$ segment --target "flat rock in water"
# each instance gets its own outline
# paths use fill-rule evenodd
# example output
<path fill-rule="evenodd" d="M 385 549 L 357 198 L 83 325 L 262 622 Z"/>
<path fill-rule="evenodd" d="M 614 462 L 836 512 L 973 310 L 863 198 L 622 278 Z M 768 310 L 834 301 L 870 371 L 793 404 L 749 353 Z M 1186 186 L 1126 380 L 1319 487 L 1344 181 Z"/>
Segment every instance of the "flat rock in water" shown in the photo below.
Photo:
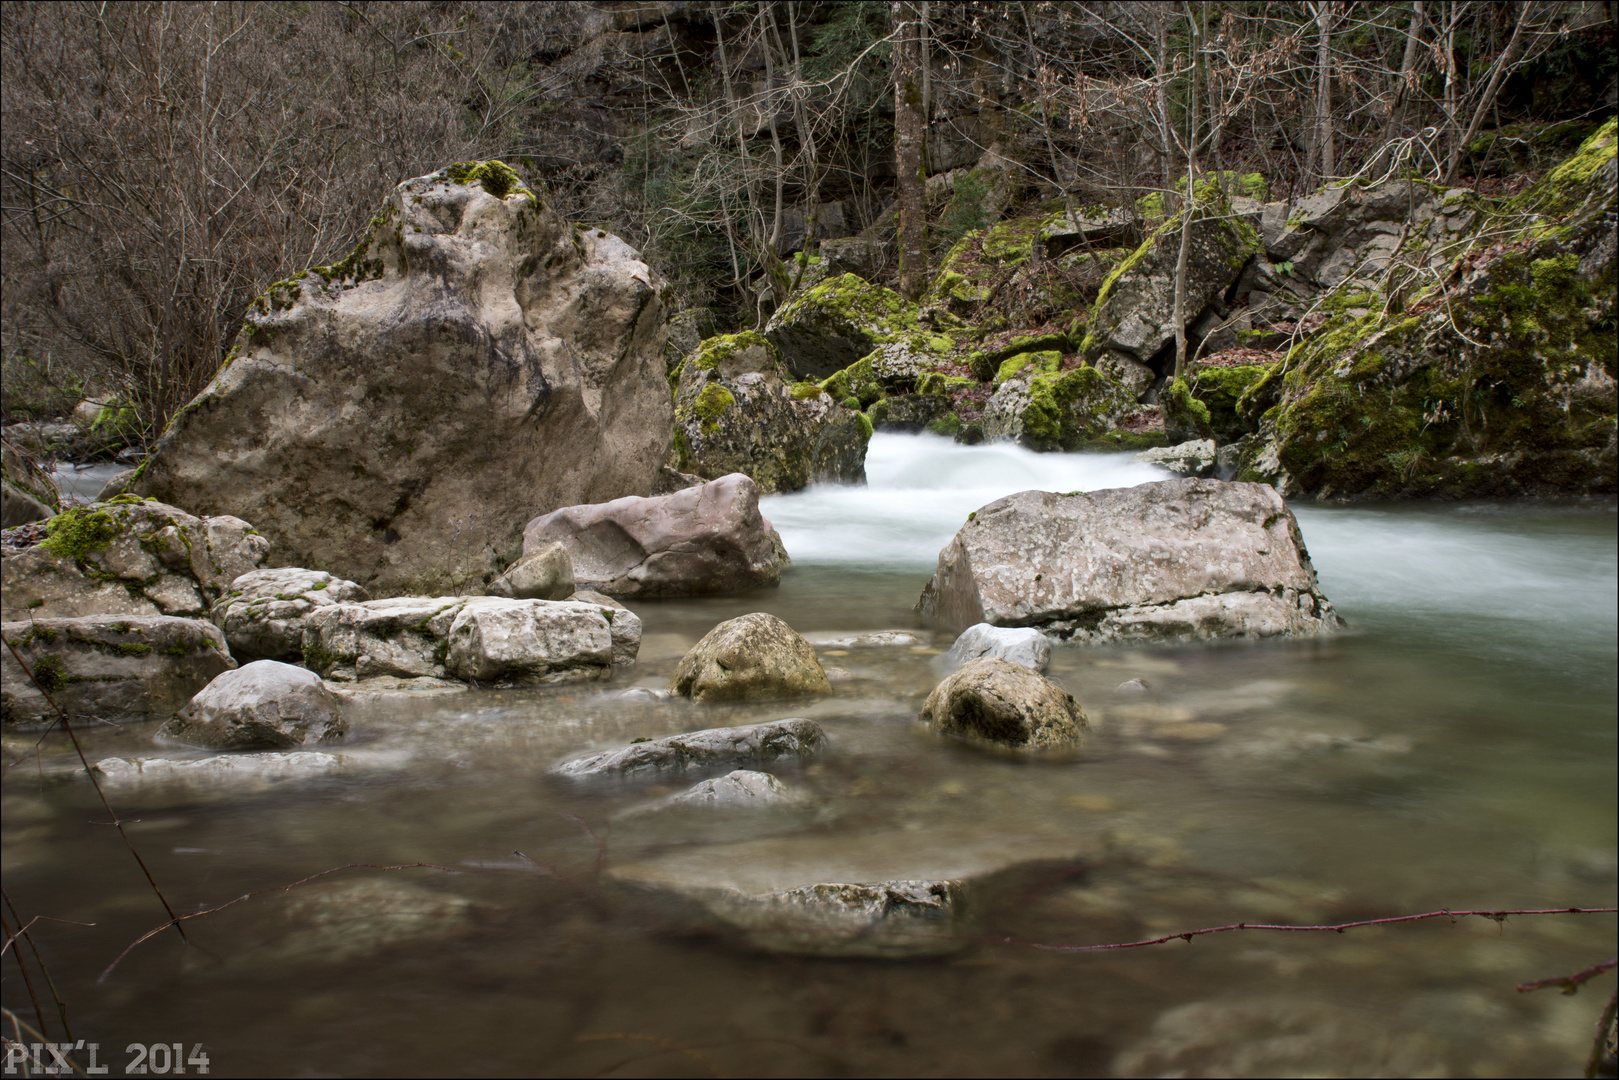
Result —
<path fill-rule="evenodd" d="M 1217 460 L 1216 444 L 1212 439 L 1188 441 L 1174 446 L 1153 448 L 1136 454 L 1135 460 L 1154 465 L 1184 477 L 1206 477 L 1213 473 Z"/>
<path fill-rule="evenodd" d="M 829 694 L 832 688 L 812 646 L 781 619 L 767 613 L 752 613 L 718 624 L 682 657 L 668 688 L 697 702 L 757 700 Z"/>
<path fill-rule="evenodd" d="M 939 733 L 1027 752 L 1071 751 L 1081 748 L 1089 724 L 1076 700 L 1059 685 L 1020 664 L 994 658 L 972 660 L 941 682 L 927 698 L 920 715 Z"/>
<path fill-rule="evenodd" d="M 525 553 L 560 542 L 569 555 L 577 586 L 618 597 L 667 597 L 733 593 L 779 582 L 780 574 L 790 561 L 775 529 L 759 512 L 757 484 L 744 474 L 734 473 L 701 485 L 654 497 L 626 497 L 604 503 L 564 507 L 530 521 L 524 532 Z"/>
<path fill-rule="evenodd" d="M 211 619 L 224 633 L 233 655 L 240 662 L 261 659 L 297 661 L 302 659 L 302 637 L 307 616 L 317 608 L 348 602 L 363 602 L 370 599 L 366 591 L 351 581 L 335 578 L 327 572 L 288 567 L 253 570 L 236 578 L 213 605 Z"/>
<path fill-rule="evenodd" d="M 68 717 L 118 721 L 172 715 L 218 675 L 235 667 L 219 628 L 203 620 L 161 616 L 97 616 L 80 618 L 44 618 L 29 622 L 6 622 L 0 628 L 5 640 L 13 645 L 35 677 L 31 681 L 10 649 L 0 650 L 0 714 L 6 727 L 50 726 L 58 716 L 38 686 L 42 685 Z"/>
<path fill-rule="evenodd" d="M 1001 876 L 1034 866 L 1073 862 L 1094 852 L 1058 829 L 1011 831 L 933 827 L 848 834 L 800 834 L 689 848 L 638 862 L 616 865 L 606 872 L 610 880 L 686 919 L 735 931 L 751 946 L 770 951 L 824 956 L 923 957 L 956 951 L 970 944 L 973 928 L 962 900 Z"/>
<path fill-rule="evenodd" d="M 188 743 L 214 749 L 287 748 L 339 740 L 348 732 L 340 701 L 313 671 L 272 660 L 259 660 L 216 677 L 164 726 L 163 734 Z"/>
<path fill-rule="evenodd" d="M 143 759 L 106 758 L 95 763 L 94 768 L 103 780 L 121 784 L 180 781 L 199 783 L 231 783 L 243 781 L 283 781 L 323 775 L 343 767 L 348 762 L 344 756 L 312 751 L 296 751 L 288 753 L 265 752 L 224 754 L 192 759 L 147 758 Z"/>
<path fill-rule="evenodd" d="M 945 656 L 945 663 L 951 671 L 974 659 L 1000 659 L 1044 673 L 1049 663 L 1051 647 L 1049 639 L 1040 630 L 1024 627 L 998 627 L 982 622 L 964 630 Z"/>
<path fill-rule="evenodd" d="M 690 768 L 760 765 L 783 758 L 808 758 L 819 752 L 825 744 L 825 734 L 816 722 L 798 717 L 756 725 L 710 729 L 645 741 L 564 762 L 551 770 L 554 774 L 577 777 L 602 776 L 636 777 L 641 775 L 683 771 Z"/>
<path fill-rule="evenodd" d="M 941 552 L 936 572 L 925 588 L 917 608 L 926 619 L 957 629 L 984 622 L 1000 626 L 1030 626 L 1067 641 L 1164 640 L 1322 634 L 1342 624 L 1318 586 L 1297 524 L 1275 489 L 1265 484 L 1180 479 L 1085 493 L 1021 492 L 980 507 Z"/>
<path fill-rule="evenodd" d="M 821 647 L 845 648 L 854 647 L 918 647 L 926 645 L 926 640 L 916 632 L 904 630 L 888 630 L 859 633 L 816 633 L 805 635 L 805 639 L 814 645 Z"/>

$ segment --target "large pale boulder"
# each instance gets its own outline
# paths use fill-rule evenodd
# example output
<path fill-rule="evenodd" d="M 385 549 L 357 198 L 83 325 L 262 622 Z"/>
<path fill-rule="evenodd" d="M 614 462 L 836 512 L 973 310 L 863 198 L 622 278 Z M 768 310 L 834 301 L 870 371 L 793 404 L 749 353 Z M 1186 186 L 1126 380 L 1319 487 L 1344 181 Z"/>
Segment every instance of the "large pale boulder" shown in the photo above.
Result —
<path fill-rule="evenodd" d="M 979 508 L 941 553 L 935 575 L 925 588 L 917 609 L 926 618 L 956 629 L 984 621 L 998 626 L 1033 626 L 1059 638 L 1086 641 L 1129 639 L 1167 640 L 1235 636 L 1312 635 L 1331 631 L 1342 623 L 1319 588 L 1295 519 L 1275 490 L 1264 484 L 1179 479 L 1085 493 L 1020 492 Z"/>
<path fill-rule="evenodd" d="M 560 541 L 570 557 L 577 586 L 617 597 L 659 597 L 733 593 L 779 582 L 780 574 L 790 561 L 772 524 L 759 513 L 757 484 L 744 474 L 731 474 L 710 482 L 657 497 L 626 497 L 602 504 L 565 507 L 530 521 L 524 533 L 525 551 L 534 551 Z"/>
<path fill-rule="evenodd" d="M 164 726 L 163 734 L 188 743 L 213 749 L 283 749 L 339 740 L 348 732 L 340 701 L 315 673 L 301 667 L 270 660 L 258 660 L 217 676 Z"/>
<path fill-rule="evenodd" d="M 1076 750 L 1082 745 L 1088 724 L 1085 714 L 1070 693 L 1032 669 L 1003 659 L 988 658 L 972 660 L 940 683 L 925 701 L 921 715 L 936 731 L 973 742 L 986 743 L 1021 751 L 1038 752 Z"/>
<path fill-rule="evenodd" d="M 617 236 L 568 224 L 497 161 L 457 166 L 399 184 L 350 258 L 276 284 L 251 307 L 226 363 L 210 385 L 174 419 L 133 488 L 208 513 L 233 513 L 254 522 L 274 543 L 279 558 L 359 582 L 375 595 L 476 591 L 519 556 L 521 526 L 535 510 L 649 492 L 669 446 L 671 409 L 662 356 L 665 330 L 660 278 Z"/>
<path fill-rule="evenodd" d="M 574 593 L 576 584 L 570 559 L 564 547 L 559 543 L 553 543 L 526 553 L 484 590 L 489 595 L 520 599 L 565 600 Z"/>
<path fill-rule="evenodd" d="M 31 680 L 8 647 L 0 652 L 0 715 L 7 727 L 49 726 L 58 716 L 41 691 L 41 686 L 69 717 L 117 721 L 172 715 L 217 676 L 235 667 L 219 628 L 202 620 L 157 616 L 98 616 L 79 618 L 48 618 L 4 623 L 0 631 L 33 673 Z"/>
<path fill-rule="evenodd" d="M 455 679 L 483 682 L 553 682 L 610 677 L 615 661 L 631 662 L 640 636 L 640 621 L 630 612 L 579 602 L 448 596 L 444 597 L 404 597 L 316 608 L 306 619 L 302 650 L 306 664 L 326 678 L 341 682 L 381 677 Z"/>
<path fill-rule="evenodd" d="M 122 615 L 202 616 L 236 578 L 260 566 L 269 552 L 269 542 L 244 520 L 228 516 L 199 518 L 168 504 L 122 495 L 110 501 L 67 510 L 26 534 L 10 534 L 0 557 L 0 601 L 8 613 L 29 612 L 34 618 Z"/>
<path fill-rule="evenodd" d="M 728 767 L 762 765 L 785 758 L 805 759 L 815 755 L 825 746 L 825 733 L 813 720 L 793 718 L 761 724 L 704 730 L 634 743 L 619 749 L 604 751 L 564 762 L 550 770 L 559 775 L 577 777 L 617 776 L 634 777 L 708 767 Z"/>
<path fill-rule="evenodd" d="M 746 332 L 710 339 L 683 364 L 677 389 L 675 411 L 676 433 L 672 464 L 679 470 L 712 480 L 737 471 L 752 478 L 764 494 L 797 490 L 815 482 L 864 483 L 864 459 L 871 432 L 855 412 L 840 405 L 818 385 L 805 382 L 789 386 L 786 371 L 773 345 L 758 333 Z"/>
<path fill-rule="evenodd" d="M 326 572 L 295 568 L 272 568 L 252 571 L 233 580 L 228 590 L 214 602 L 210 618 L 223 631 L 234 658 L 241 662 L 263 659 L 296 661 L 302 658 L 302 639 L 306 617 L 317 608 L 348 602 L 364 602 L 370 598 L 356 583 L 337 578 Z"/>
<path fill-rule="evenodd" d="M 812 646 L 781 619 L 767 613 L 752 613 L 718 624 L 683 656 L 669 684 L 669 690 L 698 702 L 737 701 L 830 694 L 831 686 Z"/>

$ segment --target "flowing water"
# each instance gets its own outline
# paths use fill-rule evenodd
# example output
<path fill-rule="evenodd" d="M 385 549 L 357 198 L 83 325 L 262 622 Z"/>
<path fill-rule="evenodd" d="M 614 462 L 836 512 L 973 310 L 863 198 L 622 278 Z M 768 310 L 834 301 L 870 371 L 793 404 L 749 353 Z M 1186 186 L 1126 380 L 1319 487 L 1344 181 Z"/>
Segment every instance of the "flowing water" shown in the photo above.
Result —
<path fill-rule="evenodd" d="M 914 720 L 948 640 L 922 629 L 910 611 L 940 549 L 972 509 L 1011 491 L 1096 489 L 1161 477 L 1126 457 L 1055 455 L 881 434 L 872 441 L 867 488 L 821 488 L 765 501 L 796 563 L 778 588 L 738 597 L 636 604 L 646 631 L 639 664 L 610 683 L 379 699 L 351 709 L 350 766 L 328 777 L 253 786 L 107 788 L 170 903 L 190 911 L 347 864 L 431 863 L 449 869 L 347 870 L 190 922 L 190 948 L 169 932 L 135 947 L 103 982 L 95 977 L 163 913 L 57 736 L 4 775 L 4 884 L 17 913 L 96 924 L 35 923 L 33 933 L 79 1038 L 99 1042 L 116 1075 L 133 1043 L 202 1044 L 213 1074 L 684 1075 L 1575 1075 L 1582 1065 L 1613 974 L 1574 996 L 1514 992 L 1515 983 L 1579 971 L 1614 953 L 1613 915 L 1470 918 L 1327 933 L 1234 932 L 1140 949 L 1075 955 L 1036 946 L 1113 943 L 1238 921 L 1313 925 L 1432 910 L 1612 906 L 1616 897 L 1616 517 L 1614 504 L 1295 508 L 1324 590 L 1351 627 L 1330 639 L 1054 651 L 1051 674 L 1081 699 L 1096 729 L 1080 761 L 1026 764 L 932 739 Z M 621 880 L 684 874 L 698 884 L 776 880 L 807 865 L 838 881 L 997 869 L 976 889 L 963 950 L 929 961 L 818 959 L 764 954 Z M 820 760 L 776 773 L 813 802 L 802 812 L 736 817 L 630 813 L 683 784 L 561 785 L 543 774 L 558 759 L 637 738 L 792 715 L 817 718 L 831 741 Z M 681 654 L 717 621 L 756 609 L 776 613 L 813 640 L 841 680 L 834 698 L 808 705 L 707 707 L 616 699 L 626 687 L 663 685 Z M 89 757 L 154 753 L 151 725 L 88 730 Z M 876 629 L 912 629 L 921 643 L 872 647 L 840 640 Z M 5 1004 L 32 1024 L 33 1010 L 8 957 Z M 34 737 L 6 736 L 7 763 L 31 753 Z M 1117 691 L 1131 677 L 1149 685 L 1145 695 Z"/>

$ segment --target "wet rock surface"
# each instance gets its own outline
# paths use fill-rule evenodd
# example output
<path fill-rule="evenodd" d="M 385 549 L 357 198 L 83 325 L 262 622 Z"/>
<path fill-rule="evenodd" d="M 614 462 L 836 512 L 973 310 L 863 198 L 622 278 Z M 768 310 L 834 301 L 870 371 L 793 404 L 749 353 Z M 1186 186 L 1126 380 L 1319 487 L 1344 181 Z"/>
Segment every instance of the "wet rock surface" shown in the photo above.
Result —
<path fill-rule="evenodd" d="M 575 777 L 611 776 L 628 778 L 709 767 L 733 767 L 764 764 L 784 758 L 803 759 L 815 756 L 825 745 L 824 731 L 812 720 L 795 718 L 733 728 L 718 728 L 635 742 L 628 746 L 564 762 L 550 770 L 557 775 Z"/>
<path fill-rule="evenodd" d="M 307 616 L 317 608 L 345 602 L 364 602 L 370 598 L 366 591 L 353 582 L 332 577 L 329 573 L 298 568 L 257 569 L 237 578 L 212 606 L 211 619 L 223 631 L 234 658 L 241 662 L 263 659 L 296 661 L 302 658 L 302 641 Z"/>
<path fill-rule="evenodd" d="M 666 806 L 731 810 L 792 805 L 798 801 L 783 783 L 768 773 L 745 770 L 735 770 L 725 776 L 702 781 L 688 790 L 669 797 Z"/>
<path fill-rule="evenodd" d="M 600 504 L 566 507 L 530 521 L 525 531 L 525 551 L 560 542 L 570 557 L 578 587 L 621 598 L 683 596 L 731 593 L 777 583 L 789 560 L 776 531 L 758 509 L 758 486 L 746 475 L 735 474 L 656 498 L 629 497 Z"/>
<path fill-rule="evenodd" d="M 1041 631 L 1031 628 L 1010 628 L 981 623 L 969 627 L 963 631 L 945 655 L 944 665 L 953 670 L 971 661 L 981 659 L 996 659 L 1003 660 L 1043 673 L 1049 664 L 1051 648 L 1050 641 Z"/>
<path fill-rule="evenodd" d="M 1028 490 L 980 507 L 940 555 L 938 568 L 917 606 L 923 616 L 950 627 L 978 623 L 1037 627 L 1059 637 L 1081 641 L 1124 639 L 1169 640 L 1232 636 L 1310 635 L 1330 632 L 1342 623 L 1319 589 L 1294 517 L 1273 488 L 1260 484 L 1183 479 L 1066 495 Z"/>
<path fill-rule="evenodd" d="M 782 620 L 766 613 L 752 613 L 718 624 L 683 657 L 669 685 L 669 690 L 698 702 L 744 701 L 829 694 L 831 687 L 812 646 Z"/>
<path fill-rule="evenodd" d="M 18 543 L 7 541 L 0 556 L 0 600 L 9 614 L 27 611 L 37 618 L 107 615 L 167 615 L 185 617 L 202 616 L 236 578 L 260 566 L 268 556 L 270 543 L 247 522 L 231 516 L 198 517 L 165 503 L 125 495 L 110 502 L 72 508 L 38 526 Z"/>
<path fill-rule="evenodd" d="M 492 578 L 519 555 L 522 525 L 540 507 L 555 507 L 649 492 L 670 443 L 670 400 L 664 376 L 662 281 L 623 239 L 567 223 L 501 164 L 490 162 L 455 167 L 399 184 L 349 259 L 278 283 L 250 309 L 226 363 L 210 385 L 174 419 L 134 488 L 206 513 L 241 515 L 266 533 L 282 559 L 357 581 L 376 596 L 463 592 Z"/>
<path fill-rule="evenodd" d="M 1209 477 L 1216 467 L 1216 445 L 1213 439 L 1188 441 L 1171 447 L 1153 448 L 1136 454 L 1136 460 L 1158 466 L 1183 477 Z"/>
<path fill-rule="evenodd" d="M 112 722 L 172 715 L 217 676 L 235 667 L 219 628 L 201 620 L 162 616 L 96 616 L 80 618 L 53 618 L 4 623 L 0 630 L 34 675 L 31 680 L 8 647 L 0 657 L 4 725 L 8 727 L 46 727 L 57 721 L 57 714 L 40 690 L 41 685 L 70 718 L 96 718 Z"/>
<path fill-rule="evenodd" d="M 519 599 L 567 600 L 574 594 L 576 584 L 570 559 L 565 548 L 559 543 L 552 543 L 526 553 L 484 589 L 488 595 Z"/>
<path fill-rule="evenodd" d="M 1035 753 L 1077 751 L 1083 744 L 1089 721 L 1073 696 L 1054 682 L 1020 664 L 1000 659 L 975 659 L 942 681 L 924 702 L 921 715 L 937 732 L 970 741 Z"/>
<path fill-rule="evenodd" d="M 259 660 L 220 675 L 194 696 L 162 730 L 165 735 L 193 745 L 216 749 L 283 749 L 340 740 L 348 732 L 341 703 L 316 674 L 307 669 L 271 660 Z"/>
<path fill-rule="evenodd" d="M 264 752 L 223 754 L 200 758 L 180 759 L 155 757 L 145 758 L 107 758 L 97 761 L 93 767 L 104 782 L 126 785 L 145 783 L 156 784 L 172 782 L 239 785 L 243 782 L 275 782 L 324 776 L 345 766 L 345 756 L 313 751 L 296 751 L 287 753 Z"/>

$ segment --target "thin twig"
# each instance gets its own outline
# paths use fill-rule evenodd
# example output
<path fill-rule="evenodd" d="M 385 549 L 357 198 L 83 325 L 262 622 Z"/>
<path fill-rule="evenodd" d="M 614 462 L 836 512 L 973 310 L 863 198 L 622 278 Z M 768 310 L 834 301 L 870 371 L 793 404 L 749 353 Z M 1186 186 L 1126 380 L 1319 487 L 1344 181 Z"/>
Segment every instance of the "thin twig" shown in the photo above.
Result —
<path fill-rule="evenodd" d="M 1537 980 L 1520 984 L 1515 988 L 1519 992 L 1528 992 L 1552 986 L 1559 986 L 1565 994 L 1573 994 L 1581 984 L 1619 964 L 1619 956 L 1600 963 L 1582 971 L 1571 975 Z"/>

